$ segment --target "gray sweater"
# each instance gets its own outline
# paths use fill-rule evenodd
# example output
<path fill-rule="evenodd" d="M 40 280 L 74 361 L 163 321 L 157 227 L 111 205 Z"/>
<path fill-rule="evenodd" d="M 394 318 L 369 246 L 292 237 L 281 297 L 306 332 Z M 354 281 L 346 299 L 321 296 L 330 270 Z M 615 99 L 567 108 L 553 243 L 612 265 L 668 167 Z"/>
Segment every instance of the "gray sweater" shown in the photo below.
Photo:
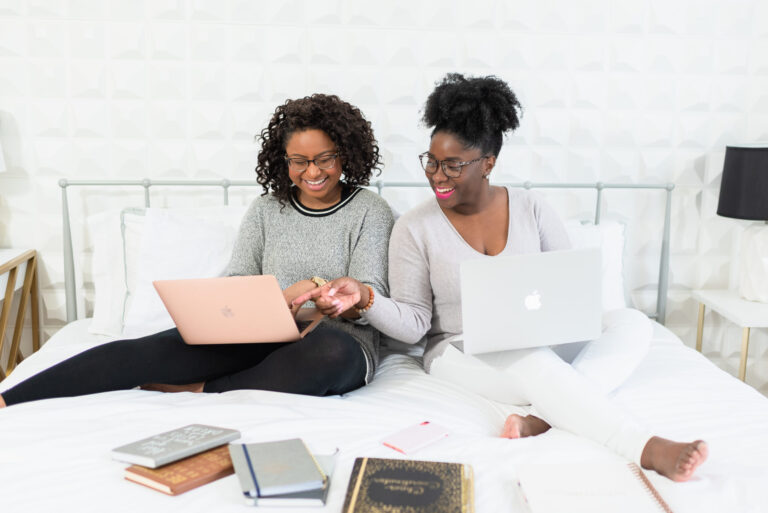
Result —
<path fill-rule="evenodd" d="M 227 275 L 253 275 L 274 274 L 282 288 L 315 276 L 331 279 L 343 276 L 351 276 L 373 287 L 377 298 L 388 294 L 387 277 L 387 246 L 393 223 L 393 214 L 387 202 L 380 196 L 366 189 L 355 189 L 335 207 L 321 211 L 306 209 L 296 202 L 281 206 L 275 197 L 268 195 L 255 199 L 244 216 L 227 271 Z M 377 361 L 379 333 L 370 326 L 341 319 L 325 319 L 325 323 L 351 334 L 362 346 L 368 365 L 366 382 L 372 379 Z"/>
<path fill-rule="evenodd" d="M 461 300 L 459 274 L 460 262 L 470 259 L 495 258 L 476 251 L 462 238 L 439 207 L 435 198 L 431 198 L 398 218 L 392 233 L 389 250 L 389 279 L 391 298 L 376 296 L 374 304 L 364 317 L 384 334 L 400 341 L 412 344 L 418 343 L 426 336 L 426 345 L 424 353 L 424 367 L 428 372 L 432 361 L 443 353 L 451 336 L 462 333 Z M 509 223 L 507 243 L 501 255 L 528 253 L 570 248 L 570 241 L 558 214 L 537 194 L 509 188 L 508 192 L 509 200 Z"/>

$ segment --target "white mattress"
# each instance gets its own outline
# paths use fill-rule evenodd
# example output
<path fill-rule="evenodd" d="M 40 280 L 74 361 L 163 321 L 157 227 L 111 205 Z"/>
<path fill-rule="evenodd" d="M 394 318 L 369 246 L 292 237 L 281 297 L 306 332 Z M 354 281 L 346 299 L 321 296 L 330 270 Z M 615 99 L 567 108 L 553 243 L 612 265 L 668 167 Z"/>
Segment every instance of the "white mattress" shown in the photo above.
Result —
<path fill-rule="evenodd" d="M 596 444 L 556 429 L 537 437 L 512 441 L 497 437 L 506 414 L 514 408 L 492 403 L 424 374 L 412 357 L 394 354 L 384 355 L 374 383 L 343 397 L 318 398 L 261 391 L 237 391 L 221 394 L 166 394 L 133 390 L 28 403 L 0 410 L 0 507 L 3 512 L 83 511 L 121 511 L 206 512 L 246 511 L 234 475 L 173 498 L 122 479 L 123 464 L 110 459 L 111 448 L 155 433 L 196 422 L 235 428 L 243 433 L 242 441 L 262 441 L 301 436 L 316 453 L 341 449 L 325 511 L 340 511 L 354 458 L 358 456 L 399 457 L 397 453 L 379 444 L 382 437 L 403 427 L 427 419 L 453 428 L 453 435 L 416 453 L 417 458 L 470 463 L 474 468 L 477 512 L 513 511 L 521 499 L 516 487 L 516 469 L 523 463 L 611 459 L 616 457 Z M 709 442 L 710 456 L 693 481 L 677 485 L 653 473 L 648 475 L 675 512 L 768 511 L 768 400 L 683 345 L 672 333 L 657 324 L 650 354 L 629 381 L 614 396 L 615 401 L 662 436 L 684 440 L 703 438 Z M 87 319 L 68 325 L 0 385 L 0 391 L 52 364 L 107 339 L 87 335 Z"/>

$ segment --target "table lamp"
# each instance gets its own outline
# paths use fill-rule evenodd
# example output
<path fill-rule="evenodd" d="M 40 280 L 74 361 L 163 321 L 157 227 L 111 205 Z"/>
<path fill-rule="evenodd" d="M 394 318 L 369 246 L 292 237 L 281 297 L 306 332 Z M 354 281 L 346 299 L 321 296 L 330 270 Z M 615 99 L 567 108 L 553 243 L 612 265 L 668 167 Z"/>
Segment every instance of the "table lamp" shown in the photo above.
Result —
<path fill-rule="evenodd" d="M 743 233 L 739 258 L 739 293 L 745 299 L 768 303 L 768 143 L 760 146 L 727 146 L 726 151 L 717 214 L 726 217 L 739 219 L 763 221 L 763 223 L 750 225 Z"/>

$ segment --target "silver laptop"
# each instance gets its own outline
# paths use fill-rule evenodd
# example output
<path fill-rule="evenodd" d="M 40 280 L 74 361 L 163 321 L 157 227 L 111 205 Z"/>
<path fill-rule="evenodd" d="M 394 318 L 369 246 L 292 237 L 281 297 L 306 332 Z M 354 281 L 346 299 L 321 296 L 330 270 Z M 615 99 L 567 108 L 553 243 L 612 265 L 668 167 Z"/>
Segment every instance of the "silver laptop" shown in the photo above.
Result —
<path fill-rule="evenodd" d="M 467 355 L 559 344 L 596 339 L 601 335 L 602 314 L 601 253 L 600 248 L 590 248 L 475 259 L 463 262 L 460 269 L 463 325 L 463 350 Z"/>

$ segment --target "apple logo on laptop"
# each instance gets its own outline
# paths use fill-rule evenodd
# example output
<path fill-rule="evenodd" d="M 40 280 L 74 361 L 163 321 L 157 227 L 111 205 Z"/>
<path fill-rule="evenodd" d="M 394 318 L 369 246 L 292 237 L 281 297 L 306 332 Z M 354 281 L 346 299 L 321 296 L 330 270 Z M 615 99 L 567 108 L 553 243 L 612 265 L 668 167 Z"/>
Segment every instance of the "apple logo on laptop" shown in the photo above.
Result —
<path fill-rule="evenodd" d="M 532 292 L 532 293 L 525 297 L 524 302 L 525 306 L 527 310 L 536 310 L 540 309 L 542 305 L 541 296 L 537 289 Z"/>
<path fill-rule="evenodd" d="M 223 316 L 227 318 L 230 318 L 234 316 L 234 314 L 231 309 L 227 306 L 225 304 L 224 308 L 223 308 L 220 310 Z"/>

